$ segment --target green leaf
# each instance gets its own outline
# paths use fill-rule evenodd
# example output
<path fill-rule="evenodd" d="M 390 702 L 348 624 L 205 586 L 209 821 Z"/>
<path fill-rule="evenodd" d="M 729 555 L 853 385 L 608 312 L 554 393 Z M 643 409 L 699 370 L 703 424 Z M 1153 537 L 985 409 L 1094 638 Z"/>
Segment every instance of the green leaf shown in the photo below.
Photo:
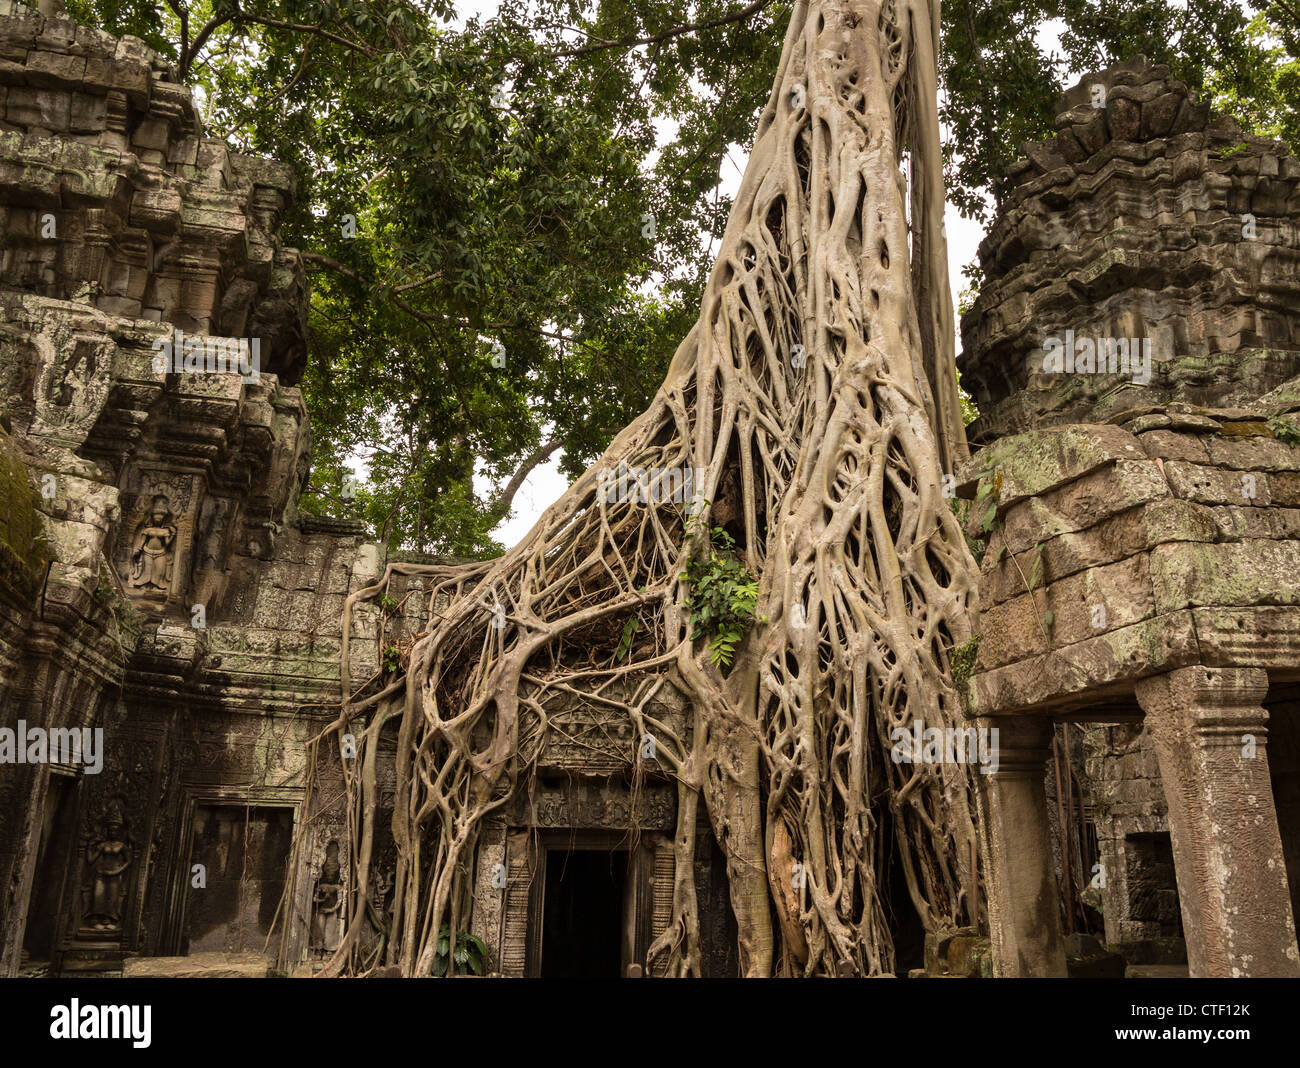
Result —
<path fill-rule="evenodd" d="M 614 657 L 615 662 L 621 662 L 627 655 L 630 650 L 633 638 L 641 622 L 639 616 L 632 616 L 625 622 L 619 644 Z"/>

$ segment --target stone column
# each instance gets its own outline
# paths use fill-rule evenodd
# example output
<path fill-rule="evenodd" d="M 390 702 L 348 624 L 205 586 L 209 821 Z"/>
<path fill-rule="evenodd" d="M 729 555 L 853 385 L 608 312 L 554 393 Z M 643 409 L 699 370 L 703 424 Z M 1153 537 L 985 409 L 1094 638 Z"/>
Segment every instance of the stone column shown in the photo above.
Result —
<path fill-rule="evenodd" d="M 1065 977 L 1067 973 L 1060 918 L 1059 893 L 1054 875 L 1044 780 L 1052 733 L 1052 720 L 1036 716 L 980 717 L 978 727 L 997 731 L 997 770 L 985 775 L 983 766 L 977 776 L 983 797 L 987 896 L 995 975 L 1002 977 Z"/>
<path fill-rule="evenodd" d="M 1266 753 L 1267 713 L 1261 705 L 1269 684 L 1264 670 L 1194 666 L 1139 682 L 1135 691 L 1157 754 L 1165 794 L 1191 977 L 1300 976 L 1300 959 Z"/>

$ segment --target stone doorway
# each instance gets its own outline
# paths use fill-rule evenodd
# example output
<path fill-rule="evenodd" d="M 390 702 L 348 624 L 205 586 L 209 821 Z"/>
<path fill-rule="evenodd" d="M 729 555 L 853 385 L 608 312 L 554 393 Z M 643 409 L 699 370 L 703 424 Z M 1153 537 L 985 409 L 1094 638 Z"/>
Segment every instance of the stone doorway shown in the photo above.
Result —
<path fill-rule="evenodd" d="M 215 952 L 238 953 L 264 951 L 284 889 L 293 832 L 293 810 L 287 807 L 226 804 L 197 804 L 194 808 L 193 836 L 186 876 L 187 885 L 181 953 Z M 196 885 L 195 865 L 202 865 L 203 885 Z"/>
<path fill-rule="evenodd" d="M 62 930 L 64 880 L 66 871 L 74 856 L 76 843 L 76 808 L 77 780 L 73 775 L 52 769 L 48 782 L 43 821 L 30 899 L 37 907 L 29 909 L 23 944 L 24 965 L 51 962 Z"/>
<path fill-rule="evenodd" d="M 1167 831 L 1127 834 L 1125 844 L 1128 920 L 1148 925 L 1155 938 L 1183 937 L 1180 902 L 1178 896 L 1175 863 L 1171 837 Z"/>
<path fill-rule="evenodd" d="M 627 976 L 633 965 L 643 970 L 653 922 L 653 854 L 642 843 L 630 848 L 625 836 L 595 832 L 542 833 L 533 841 L 531 882 L 527 905 L 527 973 L 528 977 L 614 979 Z"/>
<path fill-rule="evenodd" d="M 625 934 L 629 927 L 627 913 L 628 855 L 623 851 L 577 850 L 570 851 L 548 850 L 545 866 L 545 884 L 543 895 L 540 976 L 544 978 L 621 978 L 630 958 Z"/>

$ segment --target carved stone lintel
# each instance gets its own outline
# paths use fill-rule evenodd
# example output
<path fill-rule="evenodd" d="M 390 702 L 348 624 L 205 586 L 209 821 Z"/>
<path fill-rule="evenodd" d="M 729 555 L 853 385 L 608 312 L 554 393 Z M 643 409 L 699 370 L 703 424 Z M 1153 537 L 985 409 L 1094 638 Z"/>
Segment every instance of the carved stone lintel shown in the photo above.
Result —
<path fill-rule="evenodd" d="M 627 786 L 578 779 L 562 787 L 540 786 L 532 796 L 521 795 L 516 807 L 517 823 L 540 828 L 563 828 L 625 830 L 635 827 L 657 830 L 673 830 L 676 814 L 675 789 L 668 783 L 647 783 L 635 795 Z"/>

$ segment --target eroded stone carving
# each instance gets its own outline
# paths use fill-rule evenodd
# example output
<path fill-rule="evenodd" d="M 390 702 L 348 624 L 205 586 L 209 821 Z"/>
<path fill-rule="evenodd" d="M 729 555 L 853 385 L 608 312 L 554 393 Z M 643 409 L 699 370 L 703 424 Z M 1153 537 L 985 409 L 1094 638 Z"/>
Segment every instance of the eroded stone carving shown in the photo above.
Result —
<path fill-rule="evenodd" d="M 121 933 L 127 884 L 127 873 L 134 859 L 134 851 L 125 818 L 120 803 L 111 801 L 85 853 L 87 880 L 82 889 L 83 910 L 81 932 L 94 934 Z"/>
<path fill-rule="evenodd" d="M 646 784 L 635 793 L 626 785 L 576 780 L 562 787 L 540 786 L 531 798 L 521 798 L 517 808 L 517 822 L 539 828 L 628 829 L 636 827 L 661 830 L 673 828 L 676 809 L 675 788 L 663 783 Z"/>
<path fill-rule="evenodd" d="M 327 845 L 321 871 L 314 888 L 310 946 L 313 951 L 323 954 L 332 953 L 338 948 L 342 929 L 343 880 L 339 856 L 339 842 L 332 838 Z"/>
<path fill-rule="evenodd" d="M 1232 117 L 1216 113 L 1165 68 L 1139 57 L 1088 76 L 1062 96 L 1053 139 L 1021 146 L 1025 157 L 1009 169 L 1004 206 L 978 249 L 984 280 L 973 307 L 962 317 L 961 379 L 979 407 L 980 417 L 968 433 L 978 442 L 1044 425 L 1101 422 L 1124 410 L 1174 401 L 1195 405 L 1242 406 L 1300 372 L 1300 163 L 1281 141 L 1245 134 Z M 1084 350 L 1083 371 L 1045 369 L 1045 344 L 1069 331 L 1079 340 L 1141 340 L 1152 356 L 1140 375 Z"/>
<path fill-rule="evenodd" d="M 176 526 L 172 519 L 171 507 L 167 497 L 163 495 L 154 495 L 149 521 L 137 531 L 132 543 L 132 569 L 129 584 L 133 587 L 166 591 L 170 588 L 172 562 L 177 533 Z"/>

